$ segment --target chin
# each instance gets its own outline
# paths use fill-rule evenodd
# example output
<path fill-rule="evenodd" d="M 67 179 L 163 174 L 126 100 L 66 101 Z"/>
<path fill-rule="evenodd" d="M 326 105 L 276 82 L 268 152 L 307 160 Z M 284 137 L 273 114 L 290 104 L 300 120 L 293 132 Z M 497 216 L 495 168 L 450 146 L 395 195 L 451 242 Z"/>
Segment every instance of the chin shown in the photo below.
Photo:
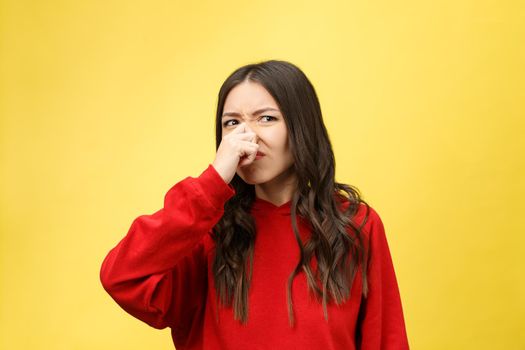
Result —
<path fill-rule="evenodd" d="M 252 185 L 256 185 L 264 183 L 269 181 L 270 179 L 267 174 L 261 174 L 261 172 L 254 172 L 246 174 L 243 170 L 242 174 L 241 172 L 237 172 L 238 176 L 246 183 Z"/>

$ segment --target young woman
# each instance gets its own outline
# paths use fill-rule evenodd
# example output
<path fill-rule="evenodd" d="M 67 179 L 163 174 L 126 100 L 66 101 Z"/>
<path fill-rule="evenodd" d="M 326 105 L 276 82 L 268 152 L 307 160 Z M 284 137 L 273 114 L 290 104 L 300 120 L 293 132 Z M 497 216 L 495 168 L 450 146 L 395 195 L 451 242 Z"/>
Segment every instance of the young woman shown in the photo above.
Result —
<path fill-rule="evenodd" d="M 216 119 L 216 157 L 198 177 L 186 177 L 168 190 L 161 209 L 150 215 L 137 216 L 123 239 L 109 252 L 101 266 L 100 277 L 103 287 L 120 306 L 131 315 L 158 329 L 169 327 L 177 350 L 199 349 L 409 349 L 399 291 L 383 225 L 378 213 L 361 198 L 358 189 L 335 181 L 335 159 L 314 88 L 299 67 L 285 61 L 272 60 L 240 67 L 226 79 L 219 92 Z"/>

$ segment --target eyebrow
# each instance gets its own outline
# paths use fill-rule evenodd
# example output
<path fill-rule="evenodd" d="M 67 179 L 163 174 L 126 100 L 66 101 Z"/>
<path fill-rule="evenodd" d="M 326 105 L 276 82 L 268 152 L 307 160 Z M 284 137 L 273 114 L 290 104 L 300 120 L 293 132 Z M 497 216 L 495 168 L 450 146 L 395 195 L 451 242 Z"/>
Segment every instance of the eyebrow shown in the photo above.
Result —
<path fill-rule="evenodd" d="M 279 112 L 279 110 L 271 107 L 267 107 L 256 110 L 251 114 L 253 115 L 257 115 L 264 112 L 269 111 L 274 111 Z M 222 117 L 231 116 L 241 116 L 241 114 L 236 112 L 226 112 L 224 113 L 223 113 Z"/>

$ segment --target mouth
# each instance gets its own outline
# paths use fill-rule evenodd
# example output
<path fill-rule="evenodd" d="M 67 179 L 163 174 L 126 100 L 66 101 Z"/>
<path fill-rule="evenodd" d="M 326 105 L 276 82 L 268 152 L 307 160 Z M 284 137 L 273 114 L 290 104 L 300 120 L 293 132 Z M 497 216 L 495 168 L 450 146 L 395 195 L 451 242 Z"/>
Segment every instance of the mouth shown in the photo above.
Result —
<path fill-rule="evenodd" d="M 261 152 L 258 151 L 255 158 L 256 160 L 261 158 L 265 156 L 265 154 Z"/>

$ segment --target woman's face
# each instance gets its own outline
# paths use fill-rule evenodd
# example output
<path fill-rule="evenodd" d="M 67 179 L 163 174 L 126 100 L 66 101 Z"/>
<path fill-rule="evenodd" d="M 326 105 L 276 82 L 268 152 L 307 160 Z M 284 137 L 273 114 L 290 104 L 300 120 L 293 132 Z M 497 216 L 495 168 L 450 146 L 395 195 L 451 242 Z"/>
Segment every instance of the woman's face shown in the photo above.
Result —
<path fill-rule="evenodd" d="M 254 82 L 244 81 L 232 89 L 226 97 L 221 124 L 223 137 L 233 130 L 236 126 L 243 122 L 246 126 L 246 131 L 252 131 L 256 135 L 253 141 L 259 145 L 258 151 L 265 154 L 262 158 L 254 160 L 251 164 L 237 168 L 237 173 L 246 183 L 255 185 L 267 183 L 274 180 L 276 185 L 287 178 L 293 162 L 293 157 L 288 146 L 288 135 L 285 121 L 275 100 L 262 85 Z"/>

